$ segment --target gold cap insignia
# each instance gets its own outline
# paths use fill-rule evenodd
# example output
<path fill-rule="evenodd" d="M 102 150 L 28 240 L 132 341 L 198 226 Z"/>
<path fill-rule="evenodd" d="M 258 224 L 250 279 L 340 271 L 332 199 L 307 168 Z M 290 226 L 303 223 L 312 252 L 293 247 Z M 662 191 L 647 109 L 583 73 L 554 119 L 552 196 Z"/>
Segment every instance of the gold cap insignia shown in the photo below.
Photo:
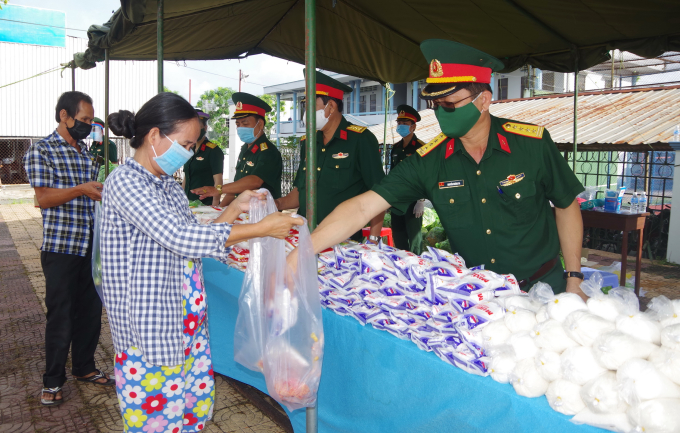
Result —
<path fill-rule="evenodd" d="M 441 64 L 437 59 L 433 59 L 430 64 L 430 77 L 437 78 L 443 76 L 443 69 Z"/>
<path fill-rule="evenodd" d="M 405 110 L 404 112 L 403 110 L 399 112 L 399 117 L 401 117 L 405 115 Z"/>
<path fill-rule="evenodd" d="M 236 106 L 236 110 L 240 110 L 239 111 L 243 109 L 243 105 L 241 101 L 237 102 Z"/>

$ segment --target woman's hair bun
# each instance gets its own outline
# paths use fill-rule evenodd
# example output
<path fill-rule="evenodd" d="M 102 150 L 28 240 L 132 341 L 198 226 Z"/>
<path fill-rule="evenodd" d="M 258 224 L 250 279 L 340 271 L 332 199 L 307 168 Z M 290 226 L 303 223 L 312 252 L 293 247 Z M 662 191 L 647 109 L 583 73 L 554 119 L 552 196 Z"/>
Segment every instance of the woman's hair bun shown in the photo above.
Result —
<path fill-rule="evenodd" d="M 119 110 L 121 111 L 109 115 L 108 120 L 109 126 L 113 133 L 118 136 L 122 136 L 129 139 L 133 138 L 135 135 L 135 114 L 127 110 Z"/>

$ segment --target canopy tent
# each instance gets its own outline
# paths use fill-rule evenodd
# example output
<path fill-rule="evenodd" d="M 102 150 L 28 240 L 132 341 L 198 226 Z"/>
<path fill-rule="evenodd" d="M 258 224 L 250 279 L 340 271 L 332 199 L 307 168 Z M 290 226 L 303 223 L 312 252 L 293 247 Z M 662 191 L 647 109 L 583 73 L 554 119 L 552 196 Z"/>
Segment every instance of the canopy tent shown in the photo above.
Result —
<path fill-rule="evenodd" d="M 579 71 L 609 59 L 609 50 L 616 48 L 647 57 L 655 57 L 666 51 L 680 50 L 680 3 L 676 0 L 650 0 L 643 2 L 632 0 L 520 0 L 319 0 L 316 6 L 316 25 L 318 30 L 317 67 L 382 82 L 405 82 L 425 78 L 428 66 L 419 49 L 420 41 L 431 38 L 451 39 L 466 44 L 498 57 L 509 72 L 526 64 L 553 71 L 574 72 L 577 52 Z M 263 53 L 304 64 L 305 43 L 304 0 L 164 0 L 164 60 L 198 60 L 227 59 Z M 87 52 L 76 55 L 76 64 L 82 68 L 90 68 L 104 59 L 104 49 L 110 49 L 110 60 L 156 60 L 157 0 L 121 0 L 121 7 L 105 25 L 92 25 L 87 33 L 90 40 Z"/>

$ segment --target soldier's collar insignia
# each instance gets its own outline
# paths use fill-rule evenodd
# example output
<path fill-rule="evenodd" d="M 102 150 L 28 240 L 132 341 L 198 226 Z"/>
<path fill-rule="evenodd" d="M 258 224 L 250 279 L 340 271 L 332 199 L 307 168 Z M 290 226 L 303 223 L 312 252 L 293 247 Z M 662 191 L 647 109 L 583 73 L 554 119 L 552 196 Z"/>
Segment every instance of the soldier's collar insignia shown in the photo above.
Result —
<path fill-rule="evenodd" d="M 452 137 L 447 144 L 445 156 L 445 160 L 446 159 L 453 154 L 454 150 L 455 141 Z"/>
<path fill-rule="evenodd" d="M 207 145 L 203 144 L 200 149 L 201 151 L 205 151 L 206 147 L 206 146 Z"/>
<path fill-rule="evenodd" d="M 430 64 L 430 77 L 437 78 L 443 76 L 443 69 L 441 64 L 439 60 L 433 58 Z"/>
<path fill-rule="evenodd" d="M 503 187 L 515 184 L 515 183 L 519 182 L 525 178 L 525 174 L 523 173 L 519 173 L 521 174 L 514 175 L 510 175 L 505 179 L 501 181 L 500 182 L 500 186 L 504 186 Z"/>
<path fill-rule="evenodd" d="M 205 160 L 203 159 L 205 158 L 198 156 L 200 157 L 196 157 L 196 160 L 201 161 Z"/>
<path fill-rule="evenodd" d="M 251 147 L 251 152 L 254 154 L 259 150 L 259 146 L 257 145 L 253 145 L 252 149 Z"/>
<path fill-rule="evenodd" d="M 347 140 L 347 134 L 346 130 L 340 130 L 339 135 L 339 137 L 343 140 Z"/>
<path fill-rule="evenodd" d="M 502 135 L 499 133 L 497 133 L 497 134 L 499 141 L 500 146 L 502 150 L 508 153 L 511 153 L 511 151 L 506 138 Z"/>
<path fill-rule="evenodd" d="M 252 167 L 253 165 L 254 167 L 254 163 L 251 161 L 247 161 L 246 163 L 247 165 Z"/>
<path fill-rule="evenodd" d="M 464 180 L 454 180 L 452 181 L 443 181 L 438 183 L 439 189 L 444 189 L 456 187 L 463 187 L 464 185 Z"/>
<path fill-rule="evenodd" d="M 349 153 L 343 153 L 342 152 L 332 155 L 332 158 L 337 159 L 343 159 L 348 157 L 349 155 Z"/>

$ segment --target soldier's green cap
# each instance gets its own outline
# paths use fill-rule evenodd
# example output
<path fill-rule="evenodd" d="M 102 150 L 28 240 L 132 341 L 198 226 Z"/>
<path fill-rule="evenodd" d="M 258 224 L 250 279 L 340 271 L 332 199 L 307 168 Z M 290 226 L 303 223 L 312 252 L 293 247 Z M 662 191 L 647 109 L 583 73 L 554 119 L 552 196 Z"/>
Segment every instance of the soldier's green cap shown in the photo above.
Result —
<path fill-rule="evenodd" d="M 348 93 L 352 91 L 352 88 L 341 82 L 319 71 L 316 71 L 316 95 L 327 96 L 337 99 L 342 100 L 344 96 L 344 93 Z M 306 75 L 306 69 L 302 71 Z"/>
<path fill-rule="evenodd" d="M 271 112 L 272 108 L 263 100 L 251 94 L 243 92 L 237 92 L 232 95 L 232 100 L 235 104 L 235 110 L 232 118 L 236 119 L 246 117 L 250 115 L 258 115 L 264 118 L 266 113 Z"/>
<path fill-rule="evenodd" d="M 414 122 L 418 122 L 422 119 L 420 115 L 416 109 L 406 104 L 402 104 L 397 107 L 397 111 L 398 115 L 397 120 L 401 119 L 410 120 Z"/>
<path fill-rule="evenodd" d="M 457 42 L 439 39 L 431 39 L 422 42 L 420 46 L 422 52 L 429 64 L 429 77 L 425 80 L 428 84 L 421 92 L 421 98 L 428 100 L 445 97 L 463 88 L 462 84 L 473 83 L 490 83 L 492 72 L 504 69 L 504 64 L 496 58 L 479 50 Z"/>

